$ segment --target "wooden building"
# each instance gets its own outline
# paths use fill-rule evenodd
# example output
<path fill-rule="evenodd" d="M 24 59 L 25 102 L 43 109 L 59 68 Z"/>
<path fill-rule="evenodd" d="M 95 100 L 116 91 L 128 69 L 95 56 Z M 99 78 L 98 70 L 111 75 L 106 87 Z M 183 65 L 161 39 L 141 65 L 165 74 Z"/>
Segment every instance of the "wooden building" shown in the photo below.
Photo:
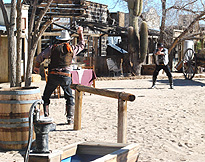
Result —
<path fill-rule="evenodd" d="M 49 10 L 44 17 L 45 22 L 48 17 L 57 21 L 48 28 L 41 38 L 38 44 L 38 49 L 36 54 L 38 54 L 47 47 L 51 44 L 53 44 L 53 41 L 56 36 L 60 35 L 60 31 L 64 28 L 58 26 L 62 26 L 66 28 L 71 29 L 70 32 L 74 38 L 72 44 L 77 44 L 78 35 L 75 33 L 78 25 L 83 26 L 84 28 L 84 35 L 86 43 L 85 49 L 76 59 L 76 61 L 80 62 L 87 68 L 93 68 L 98 76 L 99 70 L 97 70 L 102 67 L 96 66 L 99 65 L 96 61 L 98 61 L 98 56 L 106 56 L 107 40 L 107 33 L 106 35 L 103 28 L 101 32 L 95 28 L 98 23 L 101 27 L 101 24 L 106 25 L 108 21 L 108 7 L 109 6 L 89 1 L 79 0 L 65 0 L 57 1 L 59 0 L 54 0 L 50 6 Z M 44 6 L 45 8 L 45 3 L 41 2 L 38 6 L 39 12 Z M 48 59 L 43 63 L 47 66 Z"/>
<path fill-rule="evenodd" d="M 8 51 L 8 39 L 6 35 L 5 36 L 6 28 L 5 26 L 0 26 L 0 66 L 1 64 L 0 73 L 1 73 L 0 78 L 0 82 L 8 82 L 9 80 L 9 66 Z"/>

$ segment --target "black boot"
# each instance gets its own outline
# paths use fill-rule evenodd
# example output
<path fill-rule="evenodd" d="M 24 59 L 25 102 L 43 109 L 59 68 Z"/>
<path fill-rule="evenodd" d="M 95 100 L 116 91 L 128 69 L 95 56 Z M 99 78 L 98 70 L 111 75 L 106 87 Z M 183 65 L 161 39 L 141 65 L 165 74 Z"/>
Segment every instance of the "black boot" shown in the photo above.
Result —
<path fill-rule="evenodd" d="M 74 109 L 74 105 L 66 105 L 66 114 L 68 125 L 69 125 L 73 123 Z"/>
<path fill-rule="evenodd" d="M 153 83 L 151 88 L 153 89 L 157 87 L 155 86 L 157 77 L 153 76 Z"/>
<path fill-rule="evenodd" d="M 174 89 L 173 82 L 173 78 L 171 76 L 169 79 L 170 87 L 170 89 Z"/>
<path fill-rule="evenodd" d="M 47 117 L 49 116 L 49 105 L 43 105 L 44 112 L 44 116 Z"/>

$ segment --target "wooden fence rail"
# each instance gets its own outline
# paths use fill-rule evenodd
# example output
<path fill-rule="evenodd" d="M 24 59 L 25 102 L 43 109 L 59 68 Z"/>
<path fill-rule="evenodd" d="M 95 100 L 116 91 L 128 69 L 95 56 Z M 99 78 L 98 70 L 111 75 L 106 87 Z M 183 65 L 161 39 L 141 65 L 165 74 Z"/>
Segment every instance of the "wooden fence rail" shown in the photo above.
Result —
<path fill-rule="evenodd" d="M 81 123 L 82 105 L 83 92 L 87 92 L 93 94 L 109 97 L 118 99 L 118 130 L 117 135 L 118 133 L 117 142 L 120 143 L 126 143 L 127 139 L 127 101 L 134 101 L 135 99 L 135 95 L 123 92 L 110 91 L 110 90 L 94 88 L 91 87 L 74 84 L 73 85 L 72 83 L 71 88 L 75 90 L 75 106 L 74 125 L 74 130 L 80 130 L 81 128 Z"/>

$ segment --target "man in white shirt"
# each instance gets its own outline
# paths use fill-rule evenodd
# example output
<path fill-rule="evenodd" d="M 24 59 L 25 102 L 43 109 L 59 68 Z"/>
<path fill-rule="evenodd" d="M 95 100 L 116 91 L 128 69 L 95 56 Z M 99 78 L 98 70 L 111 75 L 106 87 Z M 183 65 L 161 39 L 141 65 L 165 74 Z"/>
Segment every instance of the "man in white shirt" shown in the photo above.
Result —
<path fill-rule="evenodd" d="M 155 58 L 156 66 L 155 70 L 153 74 L 153 84 L 151 88 L 156 88 L 155 84 L 156 84 L 157 77 L 158 75 L 160 70 L 163 69 L 165 71 L 167 76 L 168 76 L 170 85 L 170 89 L 171 89 L 175 88 L 173 86 L 173 80 L 172 76 L 168 63 L 169 62 L 168 55 L 168 50 L 165 48 L 164 47 L 162 43 L 158 43 L 157 46 L 157 48 L 154 53 Z"/>

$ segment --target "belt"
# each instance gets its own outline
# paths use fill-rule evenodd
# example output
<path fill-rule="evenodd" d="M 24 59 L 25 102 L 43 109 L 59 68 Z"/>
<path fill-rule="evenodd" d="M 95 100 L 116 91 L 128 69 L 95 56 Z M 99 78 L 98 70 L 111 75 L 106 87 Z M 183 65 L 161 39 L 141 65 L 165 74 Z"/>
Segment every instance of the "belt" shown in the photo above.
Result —
<path fill-rule="evenodd" d="M 56 71 L 50 71 L 49 74 L 61 75 L 71 77 L 71 74 L 69 73 L 60 72 Z"/>

